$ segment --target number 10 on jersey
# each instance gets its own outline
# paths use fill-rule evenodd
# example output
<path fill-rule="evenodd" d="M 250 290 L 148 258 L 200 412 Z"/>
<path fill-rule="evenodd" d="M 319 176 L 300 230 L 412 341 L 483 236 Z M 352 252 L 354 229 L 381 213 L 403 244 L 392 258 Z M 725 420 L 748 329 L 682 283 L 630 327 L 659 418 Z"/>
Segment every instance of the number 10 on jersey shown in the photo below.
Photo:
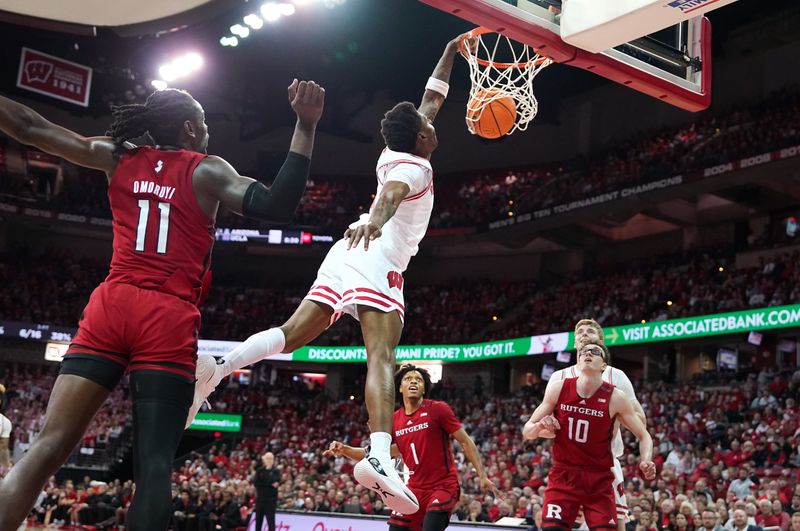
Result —
<path fill-rule="evenodd" d="M 589 421 L 584 419 L 579 419 L 576 421 L 571 417 L 567 417 L 568 423 L 568 435 L 569 439 L 581 443 L 586 443 L 588 439 L 588 435 Z"/>
<path fill-rule="evenodd" d="M 150 209 L 150 200 L 144 199 L 140 199 L 138 202 L 139 213 L 136 236 L 135 247 L 135 251 L 140 252 L 145 252 L 145 246 L 147 227 Z M 165 254 L 167 250 L 169 224 L 170 204 L 165 202 L 158 202 L 157 205 L 160 212 L 156 252 L 159 254 Z"/>

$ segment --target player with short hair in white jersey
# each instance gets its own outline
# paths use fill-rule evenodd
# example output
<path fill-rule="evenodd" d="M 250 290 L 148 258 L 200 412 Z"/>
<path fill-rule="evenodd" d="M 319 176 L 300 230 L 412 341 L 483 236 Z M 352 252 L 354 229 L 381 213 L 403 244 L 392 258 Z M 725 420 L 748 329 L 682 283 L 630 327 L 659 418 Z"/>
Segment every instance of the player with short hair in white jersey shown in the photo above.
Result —
<path fill-rule="evenodd" d="M 629 516 L 626 497 L 624 493 L 624 479 L 619 459 L 624 454 L 624 447 L 620 430 L 617 423 L 611 446 L 615 464 L 612 468 L 614 475 L 613 485 L 616 499 L 619 531 L 624 531 L 626 522 Z M 641 405 L 636 397 L 631 381 L 623 371 L 613 367 L 609 364 L 603 372 L 602 378 L 624 392 L 632 404 L 636 413 L 646 427 L 646 417 Z M 582 319 L 575 325 L 575 347 L 579 350 L 584 345 L 592 343 L 597 344 L 603 343 L 604 339 L 603 329 L 597 322 L 591 319 Z M 577 378 L 580 374 L 579 364 L 555 371 L 551 376 L 547 386 L 548 388 L 556 382 L 571 378 Z M 550 437 L 554 434 L 550 433 L 544 437 Z"/>
<path fill-rule="evenodd" d="M 12 431 L 12 424 L 10 420 L 2 414 L 0 414 L 0 478 L 11 469 L 10 451 L 9 444 Z"/>
<path fill-rule="evenodd" d="M 369 211 L 347 229 L 343 239 L 336 243 L 328 253 L 310 290 L 293 315 L 282 326 L 255 334 L 216 363 L 212 356 L 200 356 L 197 363 L 195 397 L 187 422 L 191 422 L 205 399 L 222 379 L 238 369 L 278 353 L 294 351 L 312 341 L 344 313 L 359 319 L 367 353 L 367 373 L 365 397 L 370 429 L 370 456 L 356 464 L 354 474 L 359 483 L 379 493 L 388 507 L 400 514 L 415 514 L 419 508 L 417 499 L 401 480 L 390 460 L 390 452 L 395 393 L 394 386 L 395 349 L 400 340 L 405 312 L 403 293 L 403 274 L 426 232 L 433 205 L 433 172 L 429 160 L 438 143 L 432 123 L 445 99 L 454 58 L 463 39 L 459 37 L 450 41 L 427 83 L 422 101 L 418 108 L 409 102 L 401 102 L 387 112 L 381 123 L 381 132 L 386 144 L 376 166 L 377 188 L 375 199 Z"/>

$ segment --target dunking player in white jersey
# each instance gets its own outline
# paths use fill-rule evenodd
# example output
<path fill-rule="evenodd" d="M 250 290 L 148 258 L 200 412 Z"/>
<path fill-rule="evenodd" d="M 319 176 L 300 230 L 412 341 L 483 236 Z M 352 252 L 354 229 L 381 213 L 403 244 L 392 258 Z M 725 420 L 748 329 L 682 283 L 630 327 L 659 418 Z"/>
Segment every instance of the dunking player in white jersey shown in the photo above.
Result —
<path fill-rule="evenodd" d="M 369 415 L 371 454 L 355 466 L 354 475 L 361 484 L 379 493 L 388 507 L 400 514 L 415 514 L 419 508 L 417 498 L 403 483 L 392 464 L 390 452 L 395 393 L 394 384 L 395 349 L 399 342 L 405 311 L 403 295 L 403 273 L 426 232 L 433 204 L 433 174 L 429 159 L 438 143 L 432 123 L 446 97 L 454 58 L 462 38 L 456 38 L 448 44 L 427 84 L 419 109 L 409 102 L 402 102 L 387 112 L 381 124 L 381 132 L 387 147 L 380 156 L 376 169 L 378 184 L 376 196 L 368 214 L 347 229 L 344 239 L 335 244 L 326 257 L 310 290 L 293 315 L 284 325 L 253 335 L 217 363 L 210 356 L 198 358 L 194 404 L 189 413 L 189 423 L 205 399 L 221 380 L 235 370 L 277 353 L 294 351 L 312 341 L 345 312 L 359 320 L 367 353 L 366 405 Z"/>
<path fill-rule="evenodd" d="M 624 492 L 624 479 L 619 459 L 624 454 L 624 447 L 618 423 L 613 436 L 611 447 L 614 458 L 614 465 L 612 469 L 614 476 L 613 484 L 616 501 L 618 520 L 618 531 L 624 531 L 628 515 L 627 501 Z M 631 381 L 623 371 L 613 367 L 609 364 L 603 372 L 602 379 L 623 391 L 631 402 L 636 413 L 646 427 L 646 418 L 642 408 L 636 397 Z M 592 343 L 598 344 L 603 342 L 603 330 L 596 321 L 589 319 L 582 319 L 575 326 L 575 346 L 579 351 L 582 346 Z M 570 367 L 559 370 L 553 373 L 548 383 L 548 388 L 556 382 L 563 380 L 580 376 L 580 370 L 577 364 Z"/>

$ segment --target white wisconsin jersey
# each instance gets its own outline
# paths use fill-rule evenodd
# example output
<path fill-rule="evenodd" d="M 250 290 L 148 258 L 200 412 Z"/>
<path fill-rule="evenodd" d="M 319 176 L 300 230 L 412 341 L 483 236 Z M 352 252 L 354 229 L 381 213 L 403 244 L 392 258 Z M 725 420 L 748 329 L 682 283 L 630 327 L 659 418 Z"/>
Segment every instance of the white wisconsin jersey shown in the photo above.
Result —
<path fill-rule="evenodd" d="M 622 370 L 609 366 L 607 366 L 602 375 L 603 380 L 613 385 L 624 392 L 630 401 L 637 401 L 636 396 L 631 381 Z M 549 388 L 552 382 L 556 382 L 564 379 L 577 378 L 580 374 L 574 365 L 574 366 L 556 371 L 552 374 L 547 386 Z M 618 458 L 622 456 L 624 452 L 624 447 L 618 423 L 616 424 L 611 446 L 614 457 Z"/>
<path fill-rule="evenodd" d="M 0 438 L 10 438 L 12 430 L 12 424 L 10 420 L 6 417 L 0 413 Z"/>
<path fill-rule="evenodd" d="M 419 244 L 427 230 L 433 207 L 433 170 L 428 160 L 408 153 L 396 152 L 386 148 L 380 156 L 376 168 L 377 182 L 376 200 L 370 208 L 371 213 L 384 185 L 391 180 L 404 183 L 409 187 L 410 191 L 406 198 L 402 201 L 393 217 L 383 226 L 381 237 L 375 241 L 380 241 L 387 256 L 401 271 L 405 270 L 411 258 L 418 252 Z M 363 214 L 359 223 L 365 223 L 369 218 L 369 214 Z"/>

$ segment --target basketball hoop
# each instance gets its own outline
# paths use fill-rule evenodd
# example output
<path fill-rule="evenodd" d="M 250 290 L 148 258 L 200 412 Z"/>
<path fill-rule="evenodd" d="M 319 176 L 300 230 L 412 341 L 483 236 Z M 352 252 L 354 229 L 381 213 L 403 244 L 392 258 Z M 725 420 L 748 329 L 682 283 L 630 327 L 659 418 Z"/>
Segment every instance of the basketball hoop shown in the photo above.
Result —
<path fill-rule="evenodd" d="M 530 46 L 516 42 L 505 36 L 483 27 L 479 27 L 465 34 L 459 50 L 469 64 L 472 85 L 466 116 L 468 128 L 472 134 L 480 134 L 480 121 L 486 108 L 492 106 L 489 110 L 494 114 L 494 102 L 506 102 L 512 100 L 516 107 L 512 122 L 502 129 L 499 136 L 526 129 L 529 122 L 536 116 L 538 109 L 538 102 L 533 92 L 533 81 L 536 75 L 553 62 L 550 58 L 540 54 Z M 475 45 L 471 47 L 466 44 L 471 39 L 475 39 Z"/>

